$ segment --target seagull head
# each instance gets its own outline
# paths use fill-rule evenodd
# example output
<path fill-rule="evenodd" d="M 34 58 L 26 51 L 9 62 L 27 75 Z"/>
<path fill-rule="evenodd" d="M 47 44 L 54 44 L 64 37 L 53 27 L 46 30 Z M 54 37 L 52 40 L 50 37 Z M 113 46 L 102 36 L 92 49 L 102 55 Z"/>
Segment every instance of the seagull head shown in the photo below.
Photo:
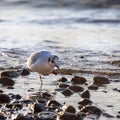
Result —
<path fill-rule="evenodd" d="M 48 58 L 48 61 L 51 66 L 56 67 L 58 68 L 56 69 L 60 69 L 58 63 L 59 57 L 55 55 L 52 55 L 52 56 Z"/>

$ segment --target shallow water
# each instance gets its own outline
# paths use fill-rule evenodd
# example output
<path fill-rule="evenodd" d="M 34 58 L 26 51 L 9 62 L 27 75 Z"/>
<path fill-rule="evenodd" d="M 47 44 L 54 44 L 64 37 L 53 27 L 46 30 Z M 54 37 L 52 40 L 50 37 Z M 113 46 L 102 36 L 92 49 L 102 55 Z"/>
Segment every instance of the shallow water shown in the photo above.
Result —
<path fill-rule="evenodd" d="M 114 8 L 104 9 L 99 8 L 95 9 L 76 9 L 61 7 L 57 9 L 55 7 L 51 8 L 47 7 L 36 7 L 23 5 L 14 7 L 11 5 L 9 6 L 2 6 L 0 9 L 0 56 L 0 66 L 1 70 L 7 68 L 16 66 L 25 67 L 25 63 L 27 58 L 31 52 L 41 50 L 49 50 L 60 57 L 61 68 L 80 70 L 87 71 L 96 71 L 102 75 L 101 72 L 110 73 L 108 72 L 116 73 L 120 73 L 120 36 L 120 14 L 119 9 Z M 113 88 L 119 88 L 119 82 L 112 82 L 111 84 L 96 91 L 91 91 L 91 98 L 97 106 L 113 116 L 116 115 L 119 110 L 120 102 L 119 92 L 113 91 Z M 15 78 L 16 83 L 15 86 L 15 90 L 11 90 L 1 87 L 6 93 L 18 93 L 25 97 L 32 93 L 39 91 L 39 82 L 38 80 L 39 76 L 35 73 L 30 73 L 32 74 L 26 77 L 21 77 Z M 52 76 L 44 77 L 44 81 L 43 90 L 49 90 L 54 91 L 57 87 L 55 81 L 64 76 L 70 80 L 73 76 L 71 75 L 59 75 L 55 76 L 51 75 Z M 80 99 L 79 93 L 70 97 L 70 99 L 65 97 L 60 93 L 58 92 L 55 98 L 61 102 L 61 103 L 65 102 L 68 104 L 75 104 L 76 109 L 77 107 L 76 101 L 77 103 Z M 97 74 L 84 74 L 78 73 L 76 74 L 86 78 L 91 85 L 92 79 Z M 103 74 L 113 81 L 115 80 L 119 80 L 119 76 L 108 76 L 105 74 Z M 100 120 L 107 119 L 109 118 L 101 117 Z M 27 91 L 32 88 L 34 88 L 32 92 Z M 112 108 L 106 106 L 108 105 L 113 105 Z M 1 2 L 1 5 L 7 5 Z M 110 118 L 114 120 L 118 118 L 116 118 Z M 104 91 L 110 91 L 106 93 Z"/>

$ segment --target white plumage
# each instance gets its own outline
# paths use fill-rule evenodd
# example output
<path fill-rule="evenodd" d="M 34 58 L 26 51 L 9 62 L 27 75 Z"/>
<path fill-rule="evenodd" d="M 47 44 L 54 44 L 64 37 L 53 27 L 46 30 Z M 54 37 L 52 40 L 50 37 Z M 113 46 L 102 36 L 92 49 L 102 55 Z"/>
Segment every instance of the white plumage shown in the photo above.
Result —
<path fill-rule="evenodd" d="M 27 60 L 27 64 L 28 68 L 34 72 L 38 72 L 40 74 L 47 75 L 51 74 L 55 66 L 56 67 L 59 69 L 58 62 L 58 58 L 59 60 L 58 56 L 54 55 L 53 55 L 48 51 L 39 51 L 41 52 L 36 52 L 32 53 L 28 59 Z M 41 76 L 40 77 L 41 79 Z"/>

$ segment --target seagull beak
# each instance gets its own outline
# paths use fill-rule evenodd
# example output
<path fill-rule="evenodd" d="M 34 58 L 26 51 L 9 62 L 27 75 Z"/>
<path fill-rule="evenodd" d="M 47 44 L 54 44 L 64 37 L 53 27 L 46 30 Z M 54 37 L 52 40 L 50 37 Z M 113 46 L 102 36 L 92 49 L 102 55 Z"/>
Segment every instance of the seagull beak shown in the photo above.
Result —
<path fill-rule="evenodd" d="M 60 69 L 58 65 L 56 65 L 57 69 L 59 70 Z"/>

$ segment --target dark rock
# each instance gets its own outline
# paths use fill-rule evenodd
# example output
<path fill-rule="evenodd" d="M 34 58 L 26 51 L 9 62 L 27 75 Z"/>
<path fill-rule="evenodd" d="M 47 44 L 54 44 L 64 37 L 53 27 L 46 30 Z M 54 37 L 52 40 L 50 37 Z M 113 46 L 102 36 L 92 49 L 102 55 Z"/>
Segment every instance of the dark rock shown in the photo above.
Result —
<path fill-rule="evenodd" d="M 86 80 L 84 77 L 74 76 L 71 81 L 73 84 L 83 84 L 87 81 Z"/>
<path fill-rule="evenodd" d="M 22 76 L 25 76 L 30 74 L 29 70 L 27 69 L 23 69 L 21 73 Z"/>
<path fill-rule="evenodd" d="M 44 111 L 46 111 L 46 109 L 43 105 L 39 103 L 40 104 L 36 103 L 35 104 L 31 106 L 31 110 L 32 109 L 34 113 L 38 113 Z"/>
<path fill-rule="evenodd" d="M 6 120 L 6 117 L 2 114 L 0 112 L 0 120 Z"/>
<path fill-rule="evenodd" d="M 94 114 L 100 116 L 102 112 L 100 109 L 94 106 L 86 106 L 84 107 L 79 111 L 82 112 L 88 115 L 90 114 Z"/>
<path fill-rule="evenodd" d="M 9 103 L 10 101 L 10 97 L 8 95 L 0 93 L 0 103 Z"/>
<path fill-rule="evenodd" d="M 113 118 L 115 116 L 108 114 L 110 113 L 103 113 L 102 115 L 108 118 Z"/>
<path fill-rule="evenodd" d="M 46 92 L 45 92 L 41 94 L 41 97 L 44 98 L 51 98 L 52 96 L 52 95 Z"/>
<path fill-rule="evenodd" d="M 16 71 L 5 71 L 1 72 L 1 77 L 5 77 L 4 76 L 12 78 L 20 76 L 18 75 L 20 74 Z"/>
<path fill-rule="evenodd" d="M 0 84 L 2 84 L 4 86 L 12 86 L 16 83 L 10 78 L 6 77 L 2 77 L 1 79 L 0 77 Z"/>
<path fill-rule="evenodd" d="M 14 104 L 8 104 L 10 103 L 6 104 L 6 106 L 4 107 L 12 109 L 13 105 Z"/>
<path fill-rule="evenodd" d="M 16 96 L 16 99 L 21 99 L 22 97 L 22 95 L 21 97 L 18 93 Z"/>
<path fill-rule="evenodd" d="M 58 81 L 62 82 L 66 82 L 67 80 L 67 78 L 63 77 L 58 80 Z"/>
<path fill-rule="evenodd" d="M 85 106 L 89 104 L 90 106 L 93 102 L 87 98 L 83 99 L 81 99 L 80 102 L 77 103 L 83 106 Z"/>
<path fill-rule="evenodd" d="M 39 103 L 45 105 L 47 101 L 46 99 L 41 99 L 43 98 L 37 100 L 38 102 Z"/>
<path fill-rule="evenodd" d="M 87 90 L 81 94 L 81 97 L 84 98 L 90 98 L 90 92 Z"/>
<path fill-rule="evenodd" d="M 16 89 L 12 86 L 8 86 L 7 89 Z"/>
<path fill-rule="evenodd" d="M 82 112 L 78 112 L 77 115 L 77 120 L 83 120 L 86 115 L 86 114 Z"/>
<path fill-rule="evenodd" d="M 92 83 L 99 86 L 105 84 L 109 84 L 110 82 L 110 80 L 108 78 L 104 77 L 94 77 L 94 83 Z"/>
<path fill-rule="evenodd" d="M 70 85 L 65 84 L 61 84 L 60 83 L 59 88 L 66 88 Z"/>
<path fill-rule="evenodd" d="M 47 106 L 51 106 L 60 107 L 61 105 L 58 101 L 54 100 L 50 100 L 47 102 Z"/>
<path fill-rule="evenodd" d="M 75 113 L 63 112 L 59 112 L 57 116 L 57 120 L 78 120 L 77 115 Z"/>
<path fill-rule="evenodd" d="M 120 115 L 117 115 L 116 118 L 120 118 Z"/>
<path fill-rule="evenodd" d="M 90 90 L 98 90 L 98 86 L 97 86 L 94 84 L 90 86 L 87 88 Z"/>
<path fill-rule="evenodd" d="M 23 107 L 23 105 L 19 103 L 14 103 L 13 105 L 15 106 L 13 107 L 19 110 L 21 110 Z"/>
<path fill-rule="evenodd" d="M 3 90 L 0 90 L 0 93 L 3 93 Z"/>
<path fill-rule="evenodd" d="M 113 88 L 114 91 L 120 92 L 120 89 L 116 88 Z"/>
<path fill-rule="evenodd" d="M 33 100 L 29 99 L 27 100 L 22 100 L 21 102 L 28 105 L 29 104 L 33 104 L 35 102 Z"/>
<path fill-rule="evenodd" d="M 73 86 L 69 86 L 68 88 L 73 91 L 76 92 L 80 92 L 84 91 L 84 88 L 76 85 L 71 85 Z"/>
<path fill-rule="evenodd" d="M 64 112 L 75 113 L 76 113 L 76 110 L 73 106 L 69 105 L 70 106 L 64 105 L 62 108 Z"/>
<path fill-rule="evenodd" d="M 38 113 L 38 114 L 37 118 L 36 116 L 34 116 L 35 120 L 56 120 L 56 113 L 55 112 L 51 112 L 47 111 L 49 112 L 45 111 L 47 112 L 42 112 Z"/>
<path fill-rule="evenodd" d="M 65 96 L 71 96 L 73 93 L 74 92 L 69 89 L 67 87 L 66 89 L 62 91 L 62 94 Z"/>
<path fill-rule="evenodd" d="M 22 114 L 20 113 L 19 113 L 12 119 L 15 120 L 32 120 L 30 119 L 29 119 Z"/>

